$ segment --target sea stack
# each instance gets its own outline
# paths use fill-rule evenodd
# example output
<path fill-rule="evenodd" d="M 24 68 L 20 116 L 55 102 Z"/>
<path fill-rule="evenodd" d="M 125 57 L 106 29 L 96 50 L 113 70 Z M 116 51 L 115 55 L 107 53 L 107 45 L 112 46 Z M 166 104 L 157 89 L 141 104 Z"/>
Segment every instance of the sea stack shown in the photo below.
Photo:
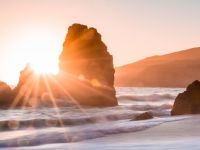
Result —
<path fill-rule="evenodd" d="M 60 82 L 64 88 L 66 95 L 76 102 L 81 105 L 98 106 L 114 106 L 118 104 L 115 94 L 114 83 L 114 73 L 115 71 L 113 65 L 113 57 L 109 53 L 106 46 L 103 42 L 100 35 L 95 28 L 90 28 L 85 25 L 79 24 L 74 24 L 69 27 L 67 35 L 63 44 L 63 49 L 60 55 L 59 60 L 59 69 L 60 67 L 59 78 Z"/>
<path fill-rule="evenodd" d="M 189 85 L 184 92 L 179 94 L 176 98 L 171 112 L 171 115 L 176 115 L 193 114 L 200 114 L 200 81 L 196 80 Z"/>

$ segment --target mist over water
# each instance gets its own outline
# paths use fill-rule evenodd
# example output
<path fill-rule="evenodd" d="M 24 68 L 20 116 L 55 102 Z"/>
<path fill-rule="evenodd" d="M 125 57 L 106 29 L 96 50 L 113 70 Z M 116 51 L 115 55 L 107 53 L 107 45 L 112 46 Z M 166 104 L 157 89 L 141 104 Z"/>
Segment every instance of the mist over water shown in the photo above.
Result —
<path fill-rule="evenodd" d="M 59 114 L 55 112 L 55 108 L 50 108 L 44 107 L 36 110 L 29 108 L 24 109 L 0 110 L 0 147 L 10 147 L 31 146 L 52 143 L 63 143 L 76 142 L 96 138 L 105 136 L 111 134 L 116 134 L 140 131 L 165 122 L 183 119 L 183 117 L 170 117 L 170 111 L 177 94 L 185 90 L 184 88 L 128 88 L 130 87 L 122 88 L 116 88 L 116 89 L 119 106 L 114 107 L 100 108 L 82 107 L 82 109 L 76 106 L 63 107 L 59 109 Z M 139 121 L 134 121 L 135 116 L 146 111 L 152 112 L 154 119 Z"/>

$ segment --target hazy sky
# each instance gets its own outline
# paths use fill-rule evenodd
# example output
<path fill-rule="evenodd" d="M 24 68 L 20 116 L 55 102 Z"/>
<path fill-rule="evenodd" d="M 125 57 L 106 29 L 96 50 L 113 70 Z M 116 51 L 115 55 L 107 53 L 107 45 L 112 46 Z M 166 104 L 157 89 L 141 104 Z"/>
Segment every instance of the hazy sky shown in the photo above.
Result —
<path fill-rule="evenodd" d="M 10 83 L 16 83 L 20 71 L 28 61 L 35 63 L 39 66 L 44 63 L 43 67 L 47 64 L 53 68 L 57 65 L 57 58 L 62 49 L 62 45 L 68 26 L 74 23 L 80 23 L 97 28 L 102 35 L 103 40 L 114 58 L 114 64 L 117 66 L 132 62 L 151 55 L 163 54 L 192 47 L 200 46 L 200 0 L 0 0 L 0 79 Z"/>

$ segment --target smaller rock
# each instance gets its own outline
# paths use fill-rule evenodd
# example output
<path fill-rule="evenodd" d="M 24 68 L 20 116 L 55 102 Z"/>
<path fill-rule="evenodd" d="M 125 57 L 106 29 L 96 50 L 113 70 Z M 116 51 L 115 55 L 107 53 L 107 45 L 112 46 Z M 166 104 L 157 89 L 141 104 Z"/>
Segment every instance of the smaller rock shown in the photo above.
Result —
<path fill-rule="evenodd" d="M 12 89 L 5 83 L 0 81 L 0 107 L 2 108 L 6 108 L 10 106 L 11 102 Z"/>
<path fill-rule="evenodd" d="M 145 112 L 143 113 L 138 115 L 132 120 L 143 120 L 152 119 L 153 118 L 153 114 L 150 112 Z"/>
<path fill-rule="evenodd" d="M 171 113 L 171 115 L 176 115 L 193 114 L 200 114 L 200 81 L 196 80 L 190 84 L 183 93 L 178 94 L 178 95 L 175 100 Z"/>

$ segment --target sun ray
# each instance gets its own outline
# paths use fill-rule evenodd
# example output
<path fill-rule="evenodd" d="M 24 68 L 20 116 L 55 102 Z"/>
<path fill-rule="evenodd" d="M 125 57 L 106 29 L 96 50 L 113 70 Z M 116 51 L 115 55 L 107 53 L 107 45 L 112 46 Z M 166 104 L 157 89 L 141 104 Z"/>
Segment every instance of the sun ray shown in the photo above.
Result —
<path fill-rule="evenodd" d="M 50 94 L 50 99 L 53 105 L 53 109 L 54 108 L 59 120 L 60 125 L 63 126 L 64 126 L 63 121 L 62 121 L 60 113 L 59 108 L 56 103 L 56 100 L 54 96 L 50 86 L 46 78 L 48 77 L 43 75 L 42 76 L 43 80 L 44 78 L 45 85 L 48 91 L 49 96 Z"/>
<path fill-rule="evenodd" d="M 88 115 L 86 111 L 84 111 L 86 110 L 82 108 L 80 104 L 76 101 L 70 93 L 63 87 L 61 83 L 60 83 L 55 79 L 54 79 L 51 75 L 50 78 L 58 87 L 67 97 L 69 97 L 72 102 L 83 112 L 87 115 Z"/>
<path fill-rule="evenodd" d="M 73 80 L 73 81 L 81 86 L 83 86 L 83 87 L 88 89 L 92 91 L 90 92 L 96 92 L 96 93 L 104 96 L 109 99 L 113 99 L 113 98 L 102 92 L 90 86 L 79 81 L 77 76 L 75 76 L 72 74 L 67 73 L 66 76 L 68 76 L 64 78 L 69 79 Z M 114 90 L 112 88 L 106 85 L 103 85 L 103 89 L 104 88 L 108 90 Z M 84 82 L 86 82 L 90 84 L 91 84 L 91 81 L 87 79 L 84 79 Z"/>
<path fill-rule="evenodd" d="M 37 100 L 39 97 L 38 98 L 39 87 L 40 77 L 39 75 L 36 79 L 33 93 L 33 98 Z M 36 100 L 35 104 L 32 104 L 32 106 L 34 109 L 37 108 L 38 103 Z"/>
<path fill-rule="evenodd" d="M 38 87 L 39 87 L 40 76 L 36 76 L 35 81 L 35 83 L 33 87 L 33 95 L 30 96 L 33 96 L 33 99 L 31 99 L 30 104 L 33 109 L 32 108 L 33 112 L 34 113 L 32 113 L 35 119 L 35 115 L 36 117 L 35 110 L 37 112 L 38 98 L 38 89 L 39 91 Z M 33 122 L 34 124 L 34 119 L 31 119 L 31 121 L 29 125 L 29 127 L 33 128 L 32 127 Z"/>
<path fill-rule="evenodd" d="M 22 108 L 25 108 L 28 102 L 30 102 L 30 101 L 32 97 L 32 95 L 35 89 L 35 85 L 37 84 L 38 77 L 35 77 L 32 81 L 27 89 L 27 92 L 23 95 L 25 96 L 22 104 Z"/>
<path fill-rule="evenodd" d="M 27 80 L 27 82 L 23 85 L 24 86 L 20 88 L 19 91 L 15 91 L 17 92 L 17 94 L 14 98 L 14 99 L 9 108 L 10 109 L 14 109 L 12 108 L 16 107 L 16 105 L 20 102 L 21 98 L 23 98 L 28 90 L 29 90 L 29 86 L 33 81 L 31 77 L 30 76 Z"/>
<path fill-rule="evenodd" d="M 54 107 L 56 113 L 58 117 L 57 117 L 60 124 L 60 126 L 64 128 L 64 136 L 67 142 L 68 138 L 67 133 L 67 128 L 65 128 L 65 126 L 63 122 L 62 117 L 61 117 L 59 109 L 55 101 L 55 98 L 52 92 L 51 87 L 50 88 L 47 78 L 46 80 L 47 74 L 46 76 L 42 76 L 45 82 L 46 87 L 50 95 L 50 98 Z"/>

